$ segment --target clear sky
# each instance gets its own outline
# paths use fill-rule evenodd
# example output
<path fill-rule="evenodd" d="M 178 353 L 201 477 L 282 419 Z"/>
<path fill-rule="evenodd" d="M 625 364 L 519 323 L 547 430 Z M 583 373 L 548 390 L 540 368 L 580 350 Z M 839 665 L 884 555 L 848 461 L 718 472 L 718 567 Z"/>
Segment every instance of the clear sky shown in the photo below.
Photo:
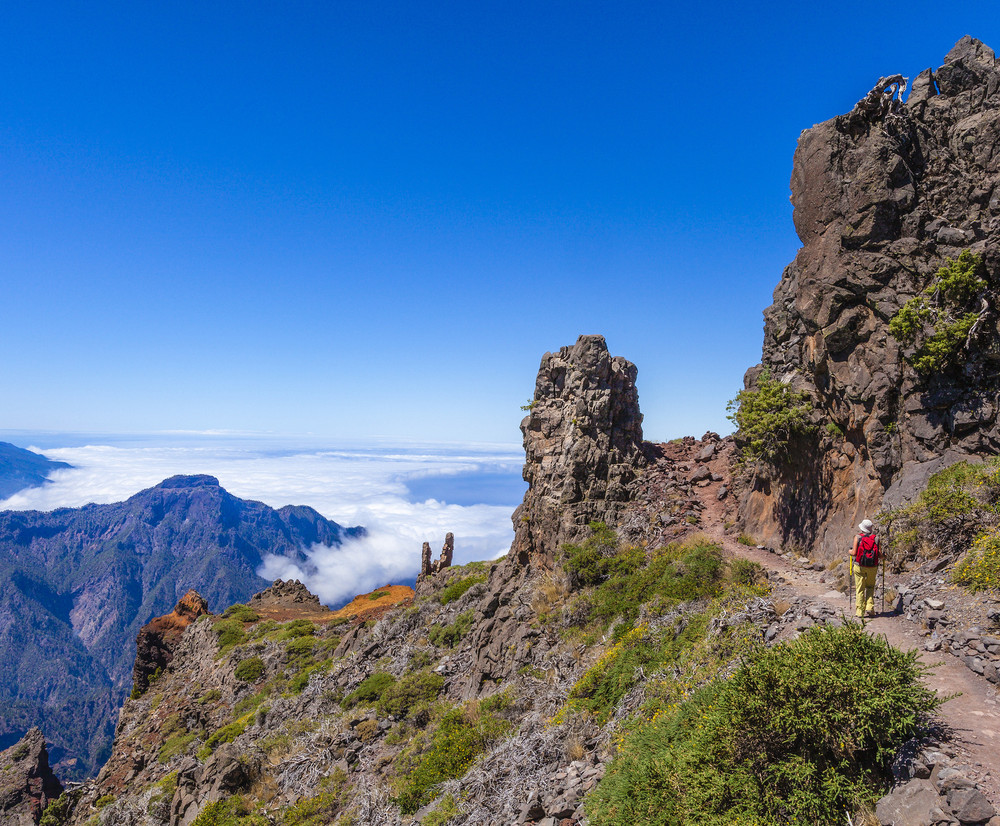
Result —
<path fill-rule="evenodd" d="M 345 437 L 518 442 L 519 407 L 531 396 L 540 356 L 587 333 L 603 333 L 612 351 L 637 363 L 647 439 L 725 429 L 725 406 L 760 353 L 763 308 L 796 246 L 787 187 L 799 131 L 849 109 L 883 75 L 938 66 L 956 40 L 969 33 L 1000 50 L 1000 12 L 993 3 L 871 3 L 400 2 L 313 3 L 7 3 L 0 15 L 0 250 L 0 429 L 124 432 L 220 429 Z"/>

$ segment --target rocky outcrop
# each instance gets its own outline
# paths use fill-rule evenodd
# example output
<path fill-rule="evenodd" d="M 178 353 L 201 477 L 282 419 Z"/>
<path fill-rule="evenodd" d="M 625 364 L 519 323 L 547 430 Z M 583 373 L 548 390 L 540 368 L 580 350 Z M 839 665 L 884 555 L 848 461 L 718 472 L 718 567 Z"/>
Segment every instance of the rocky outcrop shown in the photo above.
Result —
<path fill-rule="evenodd" d="M 18 743 L 0 753 L 0 822 L 6 826 L 33 826 L 39 823 L 44 808 L 62 793 L 62 786 L 49 767 L 48 755 L 42 731 L 32 727 Z"/>
<path fill-rule="evenodd" d="M 185 629 L 200 616 L 210 613 L 207 602 L 192 588 L 181 599 L 171 613 L 153 619 L 142 628 L 138 634 L 136 659 L 133 669 L 133 693 L 142 693 L 148 689 L 151 679 L 167 667 L 173 658 L 174 650 Z"/>
<path fill-rule="evenodd" d="M 741 515 L 747 531 L 764 540 L 810 546 L 826 556 L 841 553 L 859 520 L 914 494 L 933 470 L 965 456 L 996 452 L 1000 445 L 996 376 L 1000 368 L 995 295 L 1000 263 L 1000 70 L 991 49 L 966 36 L 950 51 L 942 68 L 920 72 L 905 103 L 901 102 L 903 77 L 884 77 L 851 113 L 810 128 L 800 136 L 791 179 L 795 229 L 803 245 L 776 288 L 772 306 L 766 310 L 762 365 L 747 372 L 746 386 L 753 387 L 762 369 L 812 395 L 820 436 L 748 495 Z M 975 331 L 962 343 L 961 358 L 952 366 L 927 376 L 909 364 L 915 352 L 891 336 L 888 323 L 904 304 L 931 283 L 938 269 L 965 249 L 981 256 L 988 286 Z"/>
<path fill-rule="evenodd" d="M 318 611 L 328 610 L 321 603 L 318 596 L 309 591 L 307 587 L 298 580 L 282 580 L 278 579 L 263 591 L 253 596 L 249 601 L 249 606 L 256 610 L 271 608 L 308 606 Z"/>
<path fill-rule="evenodd" d="M 447 532 L 441 554 L 437 560 L 432 563 L 430 543 L 423 542 L 421 558 L 421 570 L 418 576 L 418 582 L 434 575 L 451 566 L 454 552 L 454 533 Z"/>
<path fill-rule="evenodd" d="M 551 567 L 560 544 L 581 538 L 589 522 L 599 520 L 613 525 L 630 498 L 629 489 L 638 469 L 645 465 L 635 365 L 621 357 L 611 357 L 603 335 L 583 335 L 573 346 L 543 355 L 529 412 L 521 424 L 526 455 L 523 476 L 529 487 L 521 506 L 513 514 L 515 537 L 510 553 L 523 564 L 532 562 Z"/>

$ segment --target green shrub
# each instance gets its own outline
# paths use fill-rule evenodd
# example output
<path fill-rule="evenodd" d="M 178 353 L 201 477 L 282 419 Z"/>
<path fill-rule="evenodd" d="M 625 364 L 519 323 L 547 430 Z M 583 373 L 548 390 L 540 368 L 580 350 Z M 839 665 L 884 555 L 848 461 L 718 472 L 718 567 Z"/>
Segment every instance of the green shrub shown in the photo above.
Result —
<path fill-rule="evenodd" d="M 759 563 L 739 558 L 735 558 L 730 563 L 730 575 L 733 582 L 738 585 L 749 586 L 757 585 L 766 580 L 766 575 L 763 567 Z"/>
<path fill-rule="evenodd" d="M 436 646 L 449 647 L 455 647 L 470 629 L 473 623 L 475 613 L 473 609 L 469 610 L 457 615 L 455 619 L 451 624 L 444 626 L 434 625 L 428 633 L 428 640 Z"/>
<path fill-rule="evenodd" d="M 56 799 L 49 802 L 44 811 L 39 822 L 39 826 L 63 826 L 67 822 L 71 812 L 71 802 L 69 796 L 64 792 Z"/>
<path fill-rule="evenodd" d="M 381 697 L 384 691 L 396 682 L 396 678 L 385 672 L 375 672 L 366 678 L 351 692 L 341 701 L 342 708 L 349 709 L 361 703 L 373 706 Z"/>
<path fill-rule="evenodd" d="M 504 736 L 510 729 L 509 723 L 483 710 L 480 704 L 472 722 L 465 709 L 454 709 L 445 715 L 432 735 L 428 749 L 419 755 L 401 755 L 397 765 L 397 771 L 401 778 L 397 803 L 404 814 L 412 814 L 434 798 L 436 786 L 446 780 L 462 776 L 488 745 Z"/>
<path fill-rule="evenodd" d="M 404 717 L 412 708 L 420 703 L 433 701 L 443 689 L 444 679 L 439 675 L 429 671 L 410 672 L 400 680 L 387 686 L 383 691 L 376 707 L 380 714 Z"/>
<path fill-rule="evenodd" d="M 974 592 L 988 590 L 1000 590 L 1000 532 L 996 527 L 976 537 L 970 549 L 954 569 L 952 578 L 956 583 L 967 586 Z"/>
<path fill-rule="evenodd" d="M 269 826 L 269 821 L 264 815 L 253 812 L 250 804 L 239 795 L 208 804 L 193 822 L 191 826 Z"/>
<path fill-rule="evenodd" d="M 486 574 L 475 574 L 470 576 L 459 579 L 445 587 L 440 593 L 437 598 L 442 605 L 445 605 L 460 598 L 473 586 L 486 580 Z"/>
<path fill-rule="evenodd" d="M 237 619 L 231 618 L 221 620 L 215 623 L 213 629 L 217 636 L 219 648 L 218 655 L 222 656 L 236 646 L 241 644 L 246 641 L 247 637 L 243 623 Z"/>
<path fill-rule="evenodd" d="M 792 391 L 788 385 L 772 377 L 769 369 L 765 368 L 757 379 L 755 388 L 742 390 L 727 404 L 728 418 L 738 427 L 736 436 L 741 460 L 747 462 L 776 462 L 786 458 L 788 448 L 794 437 L 811 433 L 815 430 L 809 419 L 812 406 L 808 393 Z"/>
<path fill-rule="evenodd" d="M 571 689 L 567 698 L 570 708 L 588 711 L 602 724 L 609 718 L 621 700 L 636 685 L 636 674 L 640 669 L 648 673 L 673 660 L 683 651 L 691 648 L 696 641 L 704 637 L 707 624 L 707 614 L 701 613 L 692 616 L 689 621 L 675 631 L 669 629 L 652 635 L 644 625 L 626 632 Z"/>
<path fill-rule="evenodd" d="M 196 701 L 199 705 L 203 705 L 218 701 L 221 697 L 221 691 L 218 689 L 210 689 L 200 696 Z"/>
<path fill-rule="evenodd" d="M 297 619 L 282 625 L 278 638 L 281 640 L 286 640 L 315 635 L 316 629 L 315 624 L 310 621 L 302 619 Z"/>
<path fill-rule="evenodd" d="M 844 437 L 844 431 L 839 425 L 831 421 L 824 426 L 829 435 L 836 439 L 840 439 Z"/>
<path fill-rule="evenodd" d="M 381 598 L 390 594 L 390 591 L 386 590 L 382 590 L 376 591 L 368 595 L 368 600 L 375 601 Z"/>
<path fill-rule="evenodd" d="M 308 684 L 312 676 L 317 673 L 323 673 L 329 670 L 333 662 L 330 658 L 317 663 L 312 663 L 302 668 L 291 677 L 288 682 L 288 687 L 291 692 L 295 694 L 301 693 Z"/>
<path fill-rule="evenodd" d="M 249 723 L 252 715 L 248 714 L 231 723 L 218 729 L 209 736 L 205 743 L 205 746 L 209 752 L 214 751 L 220 744 L 232 742 L 241 735 L 243 734 Z"/>
<path fill-rule="evenodd" d="M 257 622 L 260 618 L 258 614 L 253 609 L 246 605 L 237 603 L 226 609 L 222 614 L 223 618 L 232 618 L 244 623 L 248 623 Z"/>
<path fill-rule="evenodd" d="M 265 666 L 262 658 L 258 656 L 254 656 L 243 660 L 239 662 L 235 669 L 234 674 L 236 678 L 242 681 L 250 683 L 257 682 L 265 672 Z"/>
<path fill-rule="evenodd" d="M 750 547 L 754 547 L 758 544 L 755 538 L 745 533 L 741 533 L 736 540 L 739 544 Z"/>
<path fill-rule="evenodd" d="M 969 547 L 976 537 L 988 531 L 1000 521 L 1000 457 L 981 464 L 959 462 L 932 475 L 927 486 L 912 505 L 879 513 L 878 520 L 885 528 L 882 538 L 883 551 L 888 552 L 890 563 L 894 564 L 908 558 L 937 555 L 943 553 L 955 556 Z"/>
<path fill-rule="evenodd" d="M 915 653 L 895 650 L 882 638 L 869 636 L 859 624 L 848 624 L 840 628 L 813 628 L 791 643 L 770 648 L 759 647 L 729 681 L 717 680 L 679 705 L 664 707 L 638 724 L 625 737 L 605 776 L 586 803 L 588 821 L 596 826 L 625 823 L 665 826 L 752 824 L 831 824 L 844 822 L 844 812 L 878 799 L 890 780 L 889 766 L 897 749 L 919 730 L 922 719 L 941 702 L 920 680 L 924 672 Z"/>
<path fill-rule="evenodd" d="M 988 286 L 983 276 L 983 263 L 981 257 L 965 249 L 956 260 L 948 260 L 936 273 L 931 283 L 919 294 L 910 300 L 894 315 L 889 324 L 890 333 L 902 344 L 917 347 L 916 353 L 908 359 L 916 370 L 925 375 L 939 372 L 955 364 L 966 345 L 970 332 L 979 317 L 980 298 Z"/>
<path fill-rule="evenodd" d="M 115 794 L 109 793 L 98 798 L 94 803 L 95 807 L 99 810 L 113 803 L 115 799 Z"/>
<path fill-rule="evenodd" d="M 289 640 L 285 647 L 287 657 L 289 664 L 296 665 L 302 667 L 309 665 L 313 659 L 313 652 L 317 642 L 316 638 L 312 636 L 301 636 Z"/>
<path fill-rule="evenodd" d="M 442 826 L 459 813 L 457 805 L 453 796 L 449 794 L 443 797 L 436 808 L 426 815 L 421 822 L 421 826 Z"/>

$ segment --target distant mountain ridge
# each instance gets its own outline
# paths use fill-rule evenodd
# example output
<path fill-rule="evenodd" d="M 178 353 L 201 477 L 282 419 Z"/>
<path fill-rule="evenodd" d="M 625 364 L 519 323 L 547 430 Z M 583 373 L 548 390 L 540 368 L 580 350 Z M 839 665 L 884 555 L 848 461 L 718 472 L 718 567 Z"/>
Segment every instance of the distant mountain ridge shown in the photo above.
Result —
<path fill-rule="evenodd" d="M 46 482 L 49 474 L 54 470 L 72 468 L 70 464 L 51 460 L 41 455 L 6 442 L 0 442 L 0 500 L 8 498 L 21 490 L 42 485 Z"/>
<path fill-rule="evenodd" d="M 231 496 L 212 476 L 175 476 L 120 503 L 47 511 L 0 511 L 0 750 L 16 741 L 34 724 L 52 732 L 53 758 L 64 777 L 87 775 L 99 767 L 108 754 L 117 710 L 129 690 L 137 631 L 151 618 L 168 612 L 187 590 L 195 587 L 214 608 L 244 601 L 269 584 L 255 573 L 268 552 L 302 560 L 302 550 L 316 544 L 338 546 L 347 538 L 364 535 L 364 528 L 343 528 L 307 506 L 288 506 L 275 510 L 264 504 Z"/>

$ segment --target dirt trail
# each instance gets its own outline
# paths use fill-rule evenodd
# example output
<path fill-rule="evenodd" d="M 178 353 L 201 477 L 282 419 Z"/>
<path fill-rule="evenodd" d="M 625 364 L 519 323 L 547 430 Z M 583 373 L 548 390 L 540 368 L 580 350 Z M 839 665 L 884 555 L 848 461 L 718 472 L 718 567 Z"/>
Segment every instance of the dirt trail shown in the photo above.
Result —
<path fill-rule="evenodd" d="M 970 776 L 978 780 L 982 792 L 1000 809 L 1000 702 L 996 688 L 984 678 L 975 674 L 955 657 L 943 651 L 929 652 L 923 649 L 927 638 L 921 634 L 921 627 L 896 615 L 887 615 L 868 620 L 866 626 L 871 633 L 882 635 L 894 646 L 905 651 L 918 650 L 920 661 L 930 669 L 925 681 L 941 696 L 956 695 L 939 707 L 938 716 L 951 733 L 950 745 L 954 748 L 956 760 L 972 768 Z M 701 530 L 722 544 L 727 553 L 754 561 L 780 576 L 778 588 L 825 603 L 844 615 L 851 616 L 847 595 L 820 580 L 820 572 L 803 569 L 768 551 L 742 545 L 724 533 L 725 507 L 716 497 L 721 483 L 716 482 L 697 490 L 705 508 L 701 516 Z"/>

